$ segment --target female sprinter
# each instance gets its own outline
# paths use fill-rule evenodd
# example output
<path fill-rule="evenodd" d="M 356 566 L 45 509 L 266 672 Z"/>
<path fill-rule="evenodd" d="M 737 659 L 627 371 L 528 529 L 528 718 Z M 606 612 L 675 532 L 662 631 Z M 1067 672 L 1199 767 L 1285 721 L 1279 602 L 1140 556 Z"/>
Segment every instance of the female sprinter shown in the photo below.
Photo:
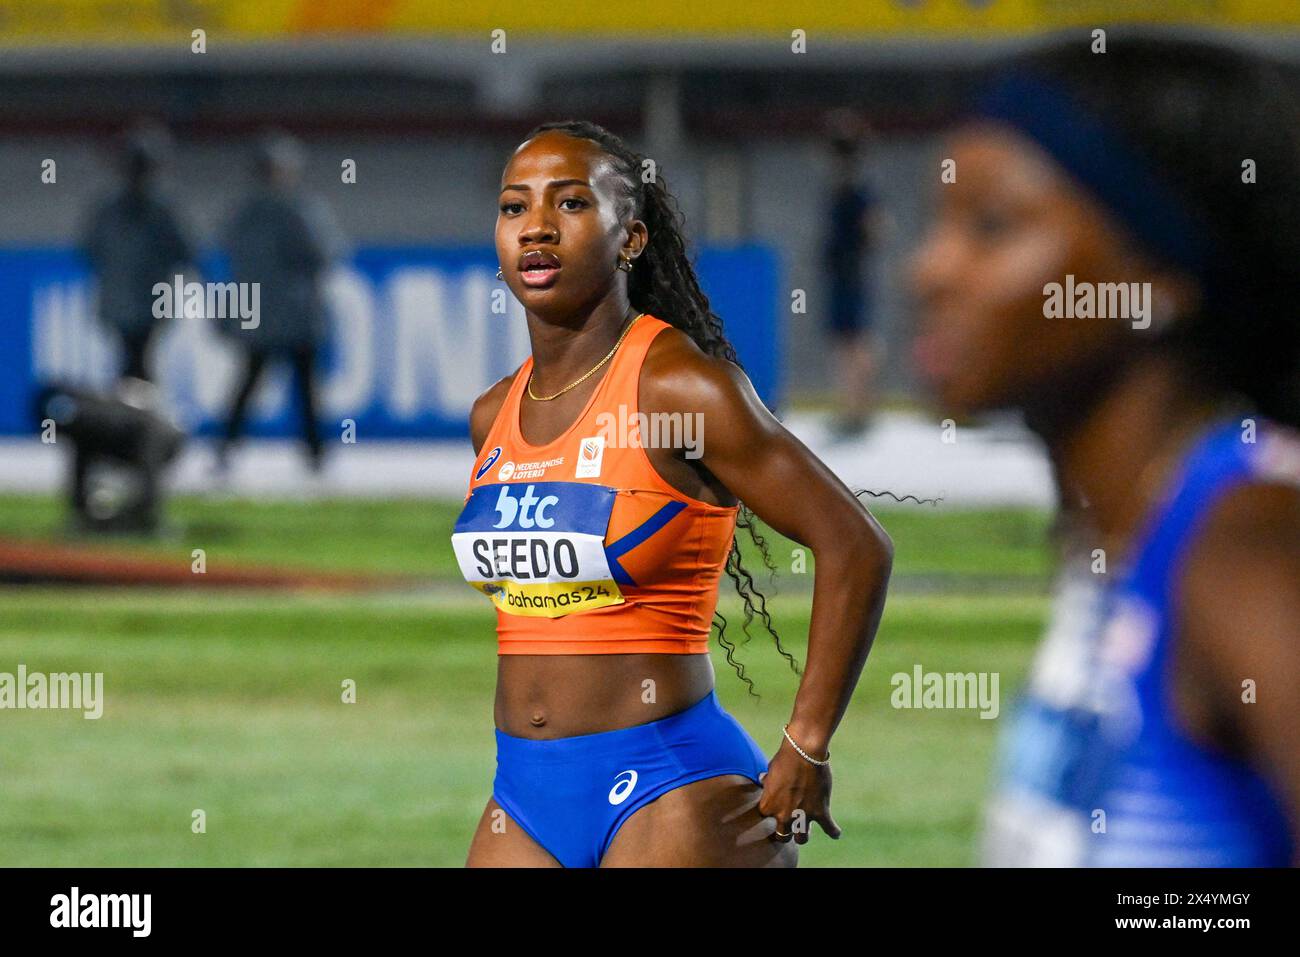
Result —
<path fill-rule="evenodd" d="M 947 146 L 957 181 L 942 187 L 938 216 L 913 265 L 921 316 L 915 356 L 948 416 L 1001 407 L 1020 408 L 1051 456 L 1061 504 L 1062 572 L 1052 625 L 1004 742 L 998 783 L 986 822 L 984 859 L 992 864 L 1134 866 L 1257 866 L 1294 862 L 1300 807 L 1300 449 L 1296 434 L 1300 291 L 1300 149 L 1288 94 L 1264 65 L 1244 55 L 1193 42 L 1112 37 L 1104 55 L 1072 41 L 1026 57 L 990 91 Z M 1061 310 L 1059 296 L 1072 286 L 1072 310 Z"/>
<path fill-rule="evenodd" d="M 466 505 L 453 539 L 465 578 L 491 597 L 498 613 L 497 769 L 493 790 L 469 850 L 468 866 L 793 866 L 813 821 L 838 838 L 830 810 L 829 742 L 854 690 L 882 612 L 893 545 L 852 493 L 769 414 L 742 373 L 686 257 L 678 221 L 662 183 L 642 181 L 643 159 L 606 130 L 586 121 L 539 126 L 513 154 L 503 174 L 495 241 L 504 280 L 525 308 L 533 355 L 516 372 L 481 395 L 471 411 L 471 433 L 477 456 Z M 716 698 L 708 641 L 721 573 L 747 578 L 732 550 L 739 501 L 817 556 L 808 661 L 782 742 L 771 762 Z M 622 440 L 640 411 L 646 421 L 677 422 L 676 441 Z M 693 450 L 682 441 L 688 428 L 703 439 Z"/>

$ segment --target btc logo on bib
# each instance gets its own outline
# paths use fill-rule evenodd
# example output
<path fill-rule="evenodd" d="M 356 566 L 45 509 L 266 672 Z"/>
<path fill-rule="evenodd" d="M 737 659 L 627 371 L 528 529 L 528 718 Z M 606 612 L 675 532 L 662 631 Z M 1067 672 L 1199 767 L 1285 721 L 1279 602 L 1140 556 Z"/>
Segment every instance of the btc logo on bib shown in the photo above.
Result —
<path fill-rule="evenodd" d="M 515 615 L 551 617 L 622 603 L 624 599 L 612 575 L 604 541 L 617 492 L 611 488 L 572 481 L 482 485 L 473 491 L 456 525 L 451 541 L 463 575 L 470 585 L 490 597 L 498 609 Z"/>

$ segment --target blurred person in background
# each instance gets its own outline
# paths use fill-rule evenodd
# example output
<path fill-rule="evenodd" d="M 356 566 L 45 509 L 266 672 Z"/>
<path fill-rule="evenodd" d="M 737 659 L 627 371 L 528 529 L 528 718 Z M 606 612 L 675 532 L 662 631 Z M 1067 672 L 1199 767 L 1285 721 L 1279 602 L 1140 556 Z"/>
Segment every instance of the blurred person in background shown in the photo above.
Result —
<path fill-rule="evenodd" d="M 332 262 L 343 253 L 343 238 L 326 204 L 300 186 L 305 152 L 297 139 L 279 131 L 266 133 L 257 145 L 254 161 L 254 187 L 227 226 L 222 243 L 229 252 L 233 279 L 239 283 L 258 283 L 260 311 L 255 325 L 245 329 L 240 321 L 223 321 L 219 327 L 245 352 L 246 366 L 235 390 L 223 436 L 217 447 L 217 469 L 219 476 L 228 472 L 230 452 L 243 428 L 249 401 L 267 365 L 276 360 L 291 364 L 301 418 L 302 434 L 313 473 L 319 474 L 324 464 L 324 449 L 320 433 L 316 360 L 329 328 L 321 280 Z"/>
<path fill-rule="evenodd" d="M 123 354 L 122 377 L 151 381 L 151 347 L 166 320 L 155 316 L 154 285 L 163 281 L 171 288 L 175 276 L 194 261 L 193 249 L 170 201 L 157 192 L 158 175 L 171 154 L 171 141 L 165 126 L 140 122 L 123 135 L 118 157 L 123 179 L 121 188 L 93 212 L 81 244 L 97 283 L 98 317 L 117 335 Z"/>
<path fill-rule="evenodd" d="M 823 246 L 823 261 L 828 285 L 829 305 L 826 314 L 836 388 L 836 409 L 831 430 L 837 438 L 845 439 L 860 434 L 866 427 L 875 395 L 875 383 L 879 362 L 872 327 L 872 306 L 868 283 L 869 260 L 882 222 L 874 195 L 862 177 L 860 168 L 864 147 L 864 132 L 851 116 L 836 114 L 832 119 L 832 180 L 827 212 L 827 230 Z"/>
<path fill-rule="evenodd" d="M 937 215 L 913 264 L 919 315 L 915 357 L 945 416 L 998 408 L 1017 408 L 1048 447 L 1059 492 L 1061 569 L 1051 626 L 1005 734 L 984 836 L 984 861 L 995 865 L 1268 866 L 1295 864 L 1300 821 L 1300 558 L 1300 403 L 1300 150 L 1294 94 L 1268 64 L 1209 43 L 1111 35 L 1108 52 L 1094 55 L 1085 36 L 1023 57 L 953 134 L 946 152 L 956 163 L 956 182 L 941 186 Z M 1102 301 L 1125 302 L 1107 283 L 1129 283 L 1129 308 L 1099 312 Z M 1048 302 L 1065 286 L 1077 293 L 1068 314 Z"/>

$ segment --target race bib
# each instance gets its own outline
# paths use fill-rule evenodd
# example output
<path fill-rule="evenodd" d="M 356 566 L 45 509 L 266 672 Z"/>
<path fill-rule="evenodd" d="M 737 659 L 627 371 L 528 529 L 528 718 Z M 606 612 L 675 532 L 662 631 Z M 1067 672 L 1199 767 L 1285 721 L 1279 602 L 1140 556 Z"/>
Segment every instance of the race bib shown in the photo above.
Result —
<path fill-rule="evenodd" d="M 451 540 L 462 574 L 470 585 L 490 598 L 499 610 L 516 615 L 553 618 L 577 612 L 621 603 L 625 600 L 612 576 L 604 542 L 616 495 L 615 489 L 585 483 L 542 482 L 486 485 L 475 488 L 458 520 Z"/>

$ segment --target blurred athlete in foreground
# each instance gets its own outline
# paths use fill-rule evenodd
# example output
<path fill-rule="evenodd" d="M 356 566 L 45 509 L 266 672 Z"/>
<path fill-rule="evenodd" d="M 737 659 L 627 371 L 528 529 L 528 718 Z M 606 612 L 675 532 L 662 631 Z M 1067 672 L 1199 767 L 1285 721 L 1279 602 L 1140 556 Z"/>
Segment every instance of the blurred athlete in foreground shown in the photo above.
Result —
<path fill-rule="evenodd" d="M 914 265 L 921 311 L 915 357 L 946 416 L 1002 407 L 1019 408 L 1048 447 L 1060 491 L 1063 569 L 1052 622 L 1019 708 L 1005 731 L 999 777 L 985 832 L 985 860 L 991 864 L 1142 866 L 1255 866 L 1294 863 L 1300 798 L 1300 444 L 1291 429 L 1300 419 L 1296 376 L 1300 325 L 1300 154 L 1293 98 L 1267 68 L 1241 54 L 1194 43 L 1112 38 L 1107 53 L 1093 54 L 1085 37 L 1029 56 L 987 95 L 947 146 L 957 181 L 941 187 L 939 213 Z"/>
<path fill-rule="evenodd" d="M 477 461 L 453 541 L 464 577 L 493 600 L 498 612 L 497 774 L 467 860 L 470 866 L 793 866 L 815 820 L 833 838 L 841 833 L 830 814 L 829 743 L 856 685 L 881 615 L 892 552 L 889 539 L 848 489 L 769 413 L 742 372 L 686 256 L 678 221 L 662 182 L 644 180 L 642 158 L 605 130 L 588 122 L 541 126 L 516 150 L 504 171 L 495 239 L 503 278 L 525 308 L 533 355 L 518 370 L 477 399 L 470 420 Z M 782 744 L 771 761 L 717 699 L 708 643 L 721 574 L 730 573 L 751 612 L 771 623 L 733 541 L 740 500 L 780 532 L 812 548 L 817 560 L 808 660 Z M 678 423 L 670 433 L 627 435 L 642 413 L 646 423 Z"/>

